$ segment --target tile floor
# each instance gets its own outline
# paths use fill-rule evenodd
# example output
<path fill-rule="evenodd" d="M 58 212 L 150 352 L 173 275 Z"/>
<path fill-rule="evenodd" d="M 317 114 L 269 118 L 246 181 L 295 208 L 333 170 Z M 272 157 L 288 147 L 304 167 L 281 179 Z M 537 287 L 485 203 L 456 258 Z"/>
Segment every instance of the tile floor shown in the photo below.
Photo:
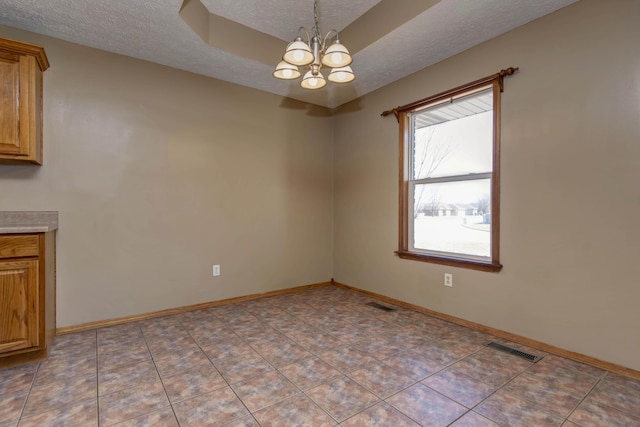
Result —
<path fill-rule="evenodd" d="M 47 362 L 0 370 L 0 427 L 59 426 L 339 426 L 640 426 L 640 382 L 549 354 L 536 364 L 485 346 L 494 337 L 402 308 L 388 312 L 366 305 L 372 298 L 340 288 L 327 287 L 56 337 L 54 348 Z"/>

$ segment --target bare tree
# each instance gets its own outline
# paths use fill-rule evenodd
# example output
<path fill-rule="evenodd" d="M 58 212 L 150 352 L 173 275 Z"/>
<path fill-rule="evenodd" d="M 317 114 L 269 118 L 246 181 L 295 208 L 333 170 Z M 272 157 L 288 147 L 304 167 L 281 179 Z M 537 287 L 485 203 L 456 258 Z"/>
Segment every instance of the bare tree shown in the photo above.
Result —
<path fill-rule="evenodd" d="M 482 214 L 489 213 L 490 209 L 490 200 L 488 195 L 483 195 L 483 197 L 477 200 L 476 204 L 477 206 L 478 214 Z"/>
<path fill-rule="evenodd" d="M 433 135 L 436 129 L 432 126 L 420 129 L 425 132 L 416 132 L 414 146 L 414 156 L 415 160 L 414 165 L 414 178 L 418 179 L 423 178 L 429 178 L 452 152 L 452 148 L 451 144 L 440 142 L 441 143 L 434 142 Z"/>
<path fill-rule="evenodd" d="M 415 138 L 413 146 L 414 170 L 414 179 L 430 178 L 433 174 L 453 151 L 452 145 L 446 142 L 434 140 L 433 136 L 435 131 L 433 126 L 419 129 L 415 134 Z M 438 212 L 440 198 L 435 192 L 429 201 L 423 200 L 426 187 L 424 184 L 416 188 L 416 193 L 414 197 L 415 206 L 414 211 L 414 219 L 417 218 L 418 213 L 425 210 L 424 202 L 428 204 L 427 209 L 431 211 L 431 215 L 435 216 L 434 212 Z M 435 205 L 435 211 L 433 210 Z"/>
<path fill-rule="evenodd" d="M 441 199 L 440 195 L 438 191 L 430 191 L 427 203 L 429 211 L 431 216 L 439 216 L 440 212 L 441 203 Z M 424 187 L 423 190 L 421 196 L 424 196 Z"/>

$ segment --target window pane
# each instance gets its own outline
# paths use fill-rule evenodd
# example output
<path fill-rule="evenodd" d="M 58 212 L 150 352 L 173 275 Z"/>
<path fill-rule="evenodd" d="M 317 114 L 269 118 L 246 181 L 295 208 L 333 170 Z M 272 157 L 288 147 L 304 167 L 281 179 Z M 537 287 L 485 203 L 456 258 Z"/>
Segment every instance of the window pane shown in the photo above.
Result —
<path fill-rule="evenodd" d="M 457 100 L 412 114 L 412 125 L 414 130 L 412 152 L 412 179 L 418 179 L 486 172 L 492 172 L 493 134 L 493 104 L 491 91 L 484 91 L 471 97 Z"/>
<path fill-rule="evenodd" d="M 475 180 L 428 184 L 417 184 L 413 186 L 414 191 L 413 196 L 414 203 L 413 218 L 413 249 L 461 254 L 491 258 L 491 244 L 490 179 Z"/>

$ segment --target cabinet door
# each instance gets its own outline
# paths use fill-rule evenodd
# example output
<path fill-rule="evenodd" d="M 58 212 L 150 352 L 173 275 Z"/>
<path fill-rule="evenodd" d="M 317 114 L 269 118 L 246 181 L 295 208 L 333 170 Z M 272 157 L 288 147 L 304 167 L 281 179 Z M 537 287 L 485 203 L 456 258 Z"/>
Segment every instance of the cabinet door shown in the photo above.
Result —
<path fill-rule="evenodd" d="M 38 282 L 38 260 L 27 260 L 25 261 L 0 261 L 0 352 L 6 352 L 33 347 L 39 345 Z"/>
<path fill-rule="evenodd" d="M 12 159 L 41 163 L 41 132 L 39 94 L 41 89 L 39 77 L 41 76 L 35 58 L 30 56 L 20 55 L 0 51 L 0 154 Z"/>
<path fill-rule="evenodd" d="M 29 147 L 21 147 L 20 140 L 19 124 L 20 108 L 19 80 L 20 78 L 20 57 L 14 54 L 0 53 L 0 94 L 2 113 L 0 116 L 0 152 L 7 154 L 26 154 L 24 150 Z"/>

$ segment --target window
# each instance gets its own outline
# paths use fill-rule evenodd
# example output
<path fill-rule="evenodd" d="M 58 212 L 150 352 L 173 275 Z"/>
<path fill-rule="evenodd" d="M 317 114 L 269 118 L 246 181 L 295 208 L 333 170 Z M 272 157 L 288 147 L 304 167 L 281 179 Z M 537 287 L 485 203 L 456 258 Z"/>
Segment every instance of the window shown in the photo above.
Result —
<path fill-rule="evenodd" d="M 400 123 L 401 147 L 400 176 L 400 204 L 399 249 L 396 253 L 402 258 L 489 271 L 499 271 L 502 267 L 499 261 L 499 174 L 500 146 L 500 97 L 504 75 L 512 75 L 518 68 L 510 68 L 497 74 L 394 110 Z"/>

